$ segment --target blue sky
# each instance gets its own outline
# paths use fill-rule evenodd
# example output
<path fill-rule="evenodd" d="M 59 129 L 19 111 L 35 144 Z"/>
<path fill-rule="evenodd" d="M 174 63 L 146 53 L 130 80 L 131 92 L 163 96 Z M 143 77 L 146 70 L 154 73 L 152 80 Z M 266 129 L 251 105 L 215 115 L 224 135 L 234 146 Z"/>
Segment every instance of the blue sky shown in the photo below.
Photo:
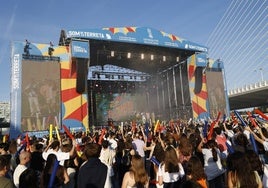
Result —
<path fill-rule="evenodd" d="M 62 1 L 56 0 L 8 0 L 0 6 L 0 77 L 1 81 L 0 92 L 0 101 L 9 101 L 10 97 L 10 79 L 11 73 L 10 69 L 11 41 L 23 41 L 27 38 L 30 42 L 39 43 L 48 43 L 51 41 L 57 45 L 61 29 L 78 29 L 112 27 L 139 26 L 150 27 L 170 33 L 197 43 L 205 45 L 217 25 L 220 21 L 231 2 L 230 0 L 137 0 L 133 1 L 127 0 L 99 0 L 95 1 L 83 0 L 66 0 Z"/>

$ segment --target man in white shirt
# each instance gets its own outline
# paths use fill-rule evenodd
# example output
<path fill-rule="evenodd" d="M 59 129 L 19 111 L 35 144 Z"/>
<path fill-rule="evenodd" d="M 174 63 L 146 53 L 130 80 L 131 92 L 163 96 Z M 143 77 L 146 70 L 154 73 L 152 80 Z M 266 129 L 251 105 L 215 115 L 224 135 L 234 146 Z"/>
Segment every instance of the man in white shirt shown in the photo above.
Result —
<path fill-rule="evenodd" d="M 113 165 L 115 161 L 115 157 L 116 153 L 115 150 L 109 148 L 110 142 L 106 140 L 103 140 L 102 143 L 102 148 L 101 150 L 99 160 L 100 158 L 101 162 L 105 164 L 108 168 L 108 178 L 106 180 L 105 187 L 103 188 L 113 187 L 112 185 L 114 182 L 115 181 L 113 177 L 114 175 Z"/>
<path fill-rule="evenodd" d="M 19 187 L 19 178 L 22 172 L 28 168 L 28 166 L 26 166 L 30 163 L 31 157 L 31 153 L 27 151 L 22 151 L 19 156 L 20 163 L 19 164 L 15 169 L 13 176 L 13 180 L 14 184 L 17 188 Z"/>

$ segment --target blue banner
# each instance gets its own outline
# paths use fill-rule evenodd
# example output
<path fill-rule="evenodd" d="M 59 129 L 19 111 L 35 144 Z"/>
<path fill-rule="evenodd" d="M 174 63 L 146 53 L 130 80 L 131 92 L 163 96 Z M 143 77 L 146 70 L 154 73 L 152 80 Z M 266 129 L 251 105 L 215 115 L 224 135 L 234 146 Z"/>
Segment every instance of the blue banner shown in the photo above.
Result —
<path fill-rule="evenodd" d="M 10 131 L 11 139 L 16 139 L 19 135 L 21 133 L 20 129 L 21 123 L 21 83 L 22 71 L 21 67 L 22 61 L 22 50 L 21 50 L 23 46 L 21 43 L 13 43 L 12 46 L 12 55 L 11 80 L 11 110 Z"/>
<path fill-rule="evenodd" d="M 76 40 L 72 40 L 71 45 L 71 49 L 72 57 L 81 58 L 87 58 L 88 60 L 89 56 L 89 42 L 87 41 Z"/>
<path fill-rule="evenodd" d="M 196 56 L 196 66 L 199 67 L 206 67 L 207 65 L 207 54 L 205 53 L 197 53 Z"/>
<path fill-rule="evenodd" d="M 66 30 L 66 34 L 67 38 L 77 38 L 90 39 L 103 40 L 121 42 L 141 44 L 148 45 L 168 47 L 181 49 L 200 52 L 208 52 L 208 48 L 204 46 L 197 44 L 181 38 L 172 34 L 169 34 L 152 28 L 142 27 L 121 27 L 119 28 L 111 28 L 93 29 L 81 30 L 77 29 L 71 30 Z"/>

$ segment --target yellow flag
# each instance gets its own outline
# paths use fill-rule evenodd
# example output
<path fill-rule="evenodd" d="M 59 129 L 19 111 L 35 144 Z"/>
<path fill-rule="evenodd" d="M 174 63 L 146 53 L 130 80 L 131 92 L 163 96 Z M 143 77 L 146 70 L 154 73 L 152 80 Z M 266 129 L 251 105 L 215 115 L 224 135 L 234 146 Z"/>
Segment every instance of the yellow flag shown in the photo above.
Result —
<path fill-rule="evenodd" d="M 158 132 L 157 131 L 160 125 L 160 123 L 158 119 L 157 121 L 154 128 L 154 132 Z"/>

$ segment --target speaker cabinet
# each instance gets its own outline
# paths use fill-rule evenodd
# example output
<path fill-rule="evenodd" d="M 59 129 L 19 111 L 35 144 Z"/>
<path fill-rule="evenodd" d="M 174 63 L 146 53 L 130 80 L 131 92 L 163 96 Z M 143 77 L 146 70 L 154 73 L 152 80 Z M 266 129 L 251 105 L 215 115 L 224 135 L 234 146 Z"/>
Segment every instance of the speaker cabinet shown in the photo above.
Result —
<path fill-rule="evenodd" d="M 77 75 L 76 86 L 76 91 L 81 94 L 85 92 L 87 87 L 86 88 L 87 83 L 88 67 L 88 60 L 83 58 L 77 58 L 76 61 L 76 71 Z"/>
<path fill-rule="evenodd" d="M 196 67 L 195 72 L 195 84 L 194 93 L 196 94 L 200 93 L 202 89 L 202 84 L 203 80 L 202 76 L 203 78 L 203 67 Z"/>

